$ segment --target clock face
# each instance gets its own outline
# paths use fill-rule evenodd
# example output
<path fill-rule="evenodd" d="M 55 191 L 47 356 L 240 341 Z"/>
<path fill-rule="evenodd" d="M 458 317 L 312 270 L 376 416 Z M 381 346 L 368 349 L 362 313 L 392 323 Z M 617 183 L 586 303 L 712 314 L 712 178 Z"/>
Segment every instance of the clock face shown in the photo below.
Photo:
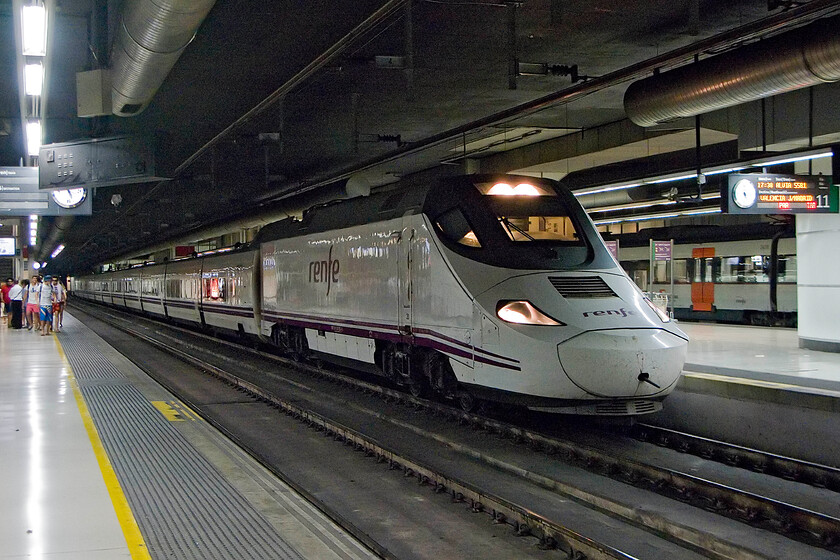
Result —
<path fill-rule="evenodd" d="M 67 209 L 76 207 L 83 203 L 87 195 L 85 188 L 73 188 L 75 189 L 56 190 L 52 192 L 52 196 L 55 202 L 60 206 Z"/>
<path fill-rule="evenodd" d="M 738 207 L 745 209 L 751 207 L 755 204 L 757 197 L 757 191 L 753 182 L 747 179 L 741 179 L 735 184 L 732 195 L 735 203 Z"/>

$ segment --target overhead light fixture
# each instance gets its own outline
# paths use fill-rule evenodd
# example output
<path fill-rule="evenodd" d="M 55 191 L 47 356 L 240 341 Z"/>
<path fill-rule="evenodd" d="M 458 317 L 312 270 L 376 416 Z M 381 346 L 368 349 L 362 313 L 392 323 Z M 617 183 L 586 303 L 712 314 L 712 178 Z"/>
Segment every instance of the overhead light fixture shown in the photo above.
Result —
<path fill-rule="evenodd" d="M 677 181 L 693 178 L 697 177 L 697 173 L 691 173 L 689 174 L 679 175 L 650 180 L 645 181 L 646 184 L 659 184 L 668 182 Z"/>
<path fill-rule="evenodd" d="M 577 190 L 572 193 L 577 197 L 587 195 L 609 192 L 620 190 L 624 190 L 640 186 L 643 183 L 630 183 L 628 184 L 622 184 L 601 186 L 588 188 Z"/>
<path fill-rule="evenodd" d="M 25 56 L 46 56 L 47 18 L 46 8 L 42 5 L 27 5 L 22 7 L 22 54 Z"/>
<path fill-rule="evenodd" d="M 722 209 L 718 208 L 707 209 L 685 210 L 677 212 L 648 214 L 639 216 L 634 216 L 623 218 L 613 218 L 593 221 L 595 225 L 609 225 L 624 222 L 640 222 L 665 219 L 683 216 L 693 216 L 707 214 L 720 213 Z"/>
<path fill-rule="evenodd" d="M 39 61 L 38 63 L 26 64 L 24 68 L 25 95 L 38 96 L 42 95 L 44 72 L 44 67 Z"/>
<path fill-rule="evenodd" d="M 51 254 L 51 258 L 55 258 L 57 256 L 64 250 L 65 246 L 66 245 L 60 244 Z"/>
<path fill-rule="evenodd" d="M 600 207 L 594 207 L 585 209 L 588 213 L 609 212 L 613 211 L 635 209 L 675 204 L 679 202 L 685 202 L 682 200 L 675 199 L 673 200 L 661 200 L 645 201 Z M 707 200 L 720 198 L 720 193 L 718 192 L 703 194 L 700 198 L 703 200 Z"/>
<path fill-rule="evenodd" d="M 771 157 L 766 157 L 735 164 L 729 164 L 704 168 L 702 174 L 706 176 L 733 173 L 754 167 L 762 167 L 810 160 L 834 156 L 832 148 L 822 148 L 794 154 L 789 153 Z M 625 190 L 643 185 L 657 184 L 690 179 L 697 177 L 697 172 L 652 176 L 640 179 L 634 183 L 617 183 L 580 189 L 573 192 L 576 197 L 620 190 Z"/>
<path fill-rule="evenodd" d="M 746 169 L 746 166 L 739 166 L 735 167 L 715 168 L 703 171 L 705 175 L 712 175 L 732 173 Z"/>
<path fill-rule="evenodd" d="M 42 140 L 42 135 L 41 124 L 39 120 L 28 121 L 26 125 L 26 130 L 27 152 L 29 156 L 38 156 Z"/>
<path fill-rule="evenodd" d="M 772 158 L 757 160 L 750 162 L 752 166 L 758 167 L 761 166 L 768 166 L 818 159 L 826 157 L 830 157 L 834 155 L 832 149 L 825 149 L 816 152 L 795 154 L 784 156 L 777 156 L 776 158 Z"/>
<path fill-rule="evenodd" d="M 709 209 L 689 211 L 685 211 L 680 214 L 685 216 L 692 215 L 701 215 L 706 214 L 721 213 L 721 208 L 712 208 L 714 209 Z"/>
<path fill-rule="evenodd" d="M 29 225 L 30 241 L 29 245 L 33 246 L 37 245 L 37 234 L 39 216 L 34 214 L 29 216 Z"/>

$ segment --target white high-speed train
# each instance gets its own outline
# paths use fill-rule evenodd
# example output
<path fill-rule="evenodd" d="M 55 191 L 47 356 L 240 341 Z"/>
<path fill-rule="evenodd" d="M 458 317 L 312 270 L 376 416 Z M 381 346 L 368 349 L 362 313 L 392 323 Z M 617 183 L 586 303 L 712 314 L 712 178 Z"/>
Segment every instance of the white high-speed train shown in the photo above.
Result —
<path fill-rule="evenodd" d="M 454 177 L 439 182 L 313 208 L 300 220 L 288 219 L 264 227 L 249 248 L 77 278 L 74 293 L 79 297 L 196 325 L 257 336 L 301 357 L 311 354 L 365 366 L 417 394 L 430 390 L 469 408 L 479 399 L 513 403 L 540 410 L 578 414 L 637 415 L 661 410 L 661 400 L 674 389 L 684 363 L 688 337 L 650 303 L 610 255 L 595 227 L 570 192 L 552 181 L 507 175 Z"/>

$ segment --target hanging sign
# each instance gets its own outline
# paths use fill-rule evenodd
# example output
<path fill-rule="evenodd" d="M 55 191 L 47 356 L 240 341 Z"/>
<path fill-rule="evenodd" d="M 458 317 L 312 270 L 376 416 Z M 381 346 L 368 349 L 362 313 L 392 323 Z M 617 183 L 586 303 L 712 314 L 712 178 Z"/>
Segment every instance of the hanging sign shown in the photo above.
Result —
<path fill-rule="evenodd" d="M 725 192 L 721 193 L 722 212 L 733 214 L 793 214 L 838 213 L 838 185 L 833 185 L 831 176 L 815 175 L 742 174 L 730 174 Z"/>

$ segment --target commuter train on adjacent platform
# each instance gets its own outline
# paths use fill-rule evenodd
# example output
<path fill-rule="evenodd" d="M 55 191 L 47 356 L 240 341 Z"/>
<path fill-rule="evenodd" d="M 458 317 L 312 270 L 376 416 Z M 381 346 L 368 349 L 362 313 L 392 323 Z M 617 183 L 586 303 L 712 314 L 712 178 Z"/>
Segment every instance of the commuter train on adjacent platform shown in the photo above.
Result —
<path fill-rule="evenodd" d="M 700 226 L 643 230 L 642 234 L 618 236 L 620 263 L 638 285 L 646 289 L 650 280 L 650 254 L 648 238 L 674 240 L 673 260 L 673 312 L 677 320 L 699 320 L 758 325 L 795 327 L 797 323 L 797 253 L 793 227 L 766 223 L 730 226 Z M 652 292 L 671 293 L 670 264 L 666 261 L 657 261 L 654 268 Z"/>
<path fill-rule="evenodd" d="M 250 245 L 236 250 L 76 278 L 73 292 L 79 297 L 211 329 L 257 336 L 302 359 L 308 354 L 368 368 L 415 393 L 432 392 L 469 408 L 480 399 L 511 403 L 549 412 L 601 415 L 636 415 L 658 411 L 679 378 L 687 351 L 687 336 L 646 298 L 611 256 L 588 216 L 570 192 L 553 181 L 508 175 L 452 177 L 438 182 L 315 207 L 298 220 L 291 218 L 265 226 Z"/>

